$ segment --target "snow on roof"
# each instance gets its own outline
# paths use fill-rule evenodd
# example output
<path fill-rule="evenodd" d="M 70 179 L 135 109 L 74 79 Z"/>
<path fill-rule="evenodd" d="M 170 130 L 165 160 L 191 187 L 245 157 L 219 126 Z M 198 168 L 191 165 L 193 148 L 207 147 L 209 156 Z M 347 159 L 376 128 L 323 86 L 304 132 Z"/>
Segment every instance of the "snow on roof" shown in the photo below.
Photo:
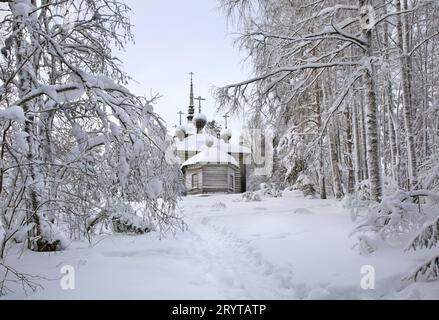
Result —
<path fill-rule="evenodd" d="M 226 153 L 237 153 L 250 154 L 251 150 L 247 147 L 241 145 L 231 144 L 227 143 L 220 139 L 211 135 L 207 134 L 194 134 L 181 141 L 177 141 L 176 144 L 177 150 L 182 151 L 192 151 L 196 152 L 201 151 L 206 144 L 206 139 L 213 139 L 214 143 L 214 148 L 219 146 L 222 151 Z"/>
<path fill-rule="evenodd" d="M 188 166 L 201 163 L 204 164 L 232 164 L 239 167 L 238 163 L 232 156 L 227 153 L 223 151 L 217 146 L 210 147 L 204 146 L 202 151 L 196 155 L 192 157 L 182 164 L 181 168 L 182 167 Z"/>

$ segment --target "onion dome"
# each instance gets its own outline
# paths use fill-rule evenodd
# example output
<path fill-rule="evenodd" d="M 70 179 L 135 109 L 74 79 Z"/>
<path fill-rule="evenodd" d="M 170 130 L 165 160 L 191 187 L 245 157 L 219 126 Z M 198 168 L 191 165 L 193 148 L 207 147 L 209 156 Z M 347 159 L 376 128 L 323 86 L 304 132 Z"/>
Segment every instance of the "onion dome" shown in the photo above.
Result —
<path fill-rule="evenodd" d="M 174 136 L 178 138 L 181 141 L 186 138 L 186 133 L 187 131 L 185 126 L 180 126 L 178 127 L 177 127 L 175 131 L 175 135 Z"/>
<path fill-rule="evenodd" d="M 203 130 L 207 123 L 207 117 L 202 113 L 200 113 L 194 116 L 193 122 L 197 130 L 197 133 L 199 133 Z"/>
<path fill-rule="evenodd" d="M 232 137 L 232 131 L 229 129 L 225 129 L 221 131 L 220 138 L 226 142 L 227 143 L 229 142 Z"/>
<path fill-rule="evenodd" d="M 214 147 L 213 146 L 215 142 L 213 138 L 207 137 L 209 138 L 206 138 L 205 144 L 207 147 L 208 148 Z"/>

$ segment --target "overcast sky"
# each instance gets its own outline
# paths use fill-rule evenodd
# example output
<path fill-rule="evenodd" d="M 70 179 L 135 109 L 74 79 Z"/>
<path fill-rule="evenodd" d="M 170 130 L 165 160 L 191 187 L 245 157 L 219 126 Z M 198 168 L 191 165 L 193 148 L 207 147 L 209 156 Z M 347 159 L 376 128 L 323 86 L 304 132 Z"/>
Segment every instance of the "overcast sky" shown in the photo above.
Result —
<path fill-rule="evenodd" d="M 133 9 L 132 21 L 134 25 L 135 45 L 129 45 L 126 52 L 120 54 L 125 65 L 125 69 L 138 83 L 130 83 L 130 90 L 138 95 L 150 94 L 151 90 L 163 96 L 156 107 L 156 111 L 167 121 L 169 130 L 178 123 L 177 111 L 181 111 L 187 113 L 189 100 L 189 72 L 194 72 L 195 95 L 207 98 L 203 110 L 210 120 L 214 117 L 223 124 L 225 120 L 220 116 L 215 115 L 216 105 L 209 91 L 212 85 L 221 86 L 246 78 L 248 73 L 242 62 L 244 56 L 233 43 L 235 30 L 227 27 L 226 20 L 218 8 L 218 0 L 126 0 L 127 4 Z M 232 124 L 232 129 L 239 129 L 242 121 L 237 119 Z"/>

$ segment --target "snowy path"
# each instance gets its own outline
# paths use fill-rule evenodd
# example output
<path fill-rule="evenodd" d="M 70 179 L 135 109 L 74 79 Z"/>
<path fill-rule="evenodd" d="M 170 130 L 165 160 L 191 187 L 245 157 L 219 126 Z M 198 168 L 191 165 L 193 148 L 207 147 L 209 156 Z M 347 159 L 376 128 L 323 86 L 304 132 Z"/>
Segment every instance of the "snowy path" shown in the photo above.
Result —
<path fill-rule="evenodd" d="M 110 236 L 103 239 L 90 249 L 86 243 L 73 243 L 67 251 L 54 254 L 37 254 L 28 252 L 11 256 L 10 264 L 20 271 L 44 276 L 52 281 L 40 280 L 45 289 L 29 296 L 33 299 L 282 299 L 421 298 L 439 298 L 439 283 L 408 285 L 399 281 L 404 273 L 422 260 L 422 255 L 404 256 L 400 250 L 388 250 L 372 256 L 360 256 L 351 248 L 355 241 L 348 236 L 354 226 L 349 217 L 349 212 L 332 201 L 306 200 L 292 193 L 289 197 L 250 203 L 238 201 L 240 195 L 232 195 L 186 198 L 181 205 L 190 230 L 161 240 L 155 233 L 139 237 L 129 236 Z M 366 292 L 360 288 L 361 268 L 365 265 L 375 266 L 377 279 L 376 290 Z M 76 289 L 72 291 L 63 291 L 60 286 L 60 270 L 65 264 L 75 267 Z M 6 297 L 10 299 L 25 297 L 22 292 L 18 291 Z"/>
<path fill-rule="evenodd" d="M 284 277 L 289 280 L 293 277 L 289 270 L 278 270 L 271 264 L 262 258 L 260 254 L 253 252 L 251 248 L 246 245 L 246 241 L 240 240 L 225 232 L 222 232 L 210 226 L 208 218 L 204 218 L 199 222 L 192 221 L 192 229 L 195 230 L 196 244 L 197 251 L 204 257 L 204 261 L 207 267 L 206 272 L 221 282 L 224 296 L 229 299 L 283 299 L 291 297 L 292 292 L 288 293 L 284 285 L 280 282 L 284 281 Z"/>

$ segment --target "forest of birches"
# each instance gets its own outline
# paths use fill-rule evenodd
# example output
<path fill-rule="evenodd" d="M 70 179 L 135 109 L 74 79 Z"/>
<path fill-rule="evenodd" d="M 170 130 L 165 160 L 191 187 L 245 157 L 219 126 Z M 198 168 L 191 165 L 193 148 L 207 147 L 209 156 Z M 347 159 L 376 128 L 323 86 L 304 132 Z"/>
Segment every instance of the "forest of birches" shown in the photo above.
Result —
<path fill-rule="evenodd" d="M 308 196 L 339 199 L 352 210 L 352 218 L 359 224 L 354 234 L 358 236 L 358 250 L 363 254 L 373 253 L 392 239 L 411 234 L 414 238 L 406 245 L 406 250 L 431 249 L 439 244 L 439 1 L 431 0 L 221 0 L 221 7 L 228 18 L 238 29 L 237 45 L 247 53 L 247 63 L 252 64 L 252 78 L 214 90 L 223 111 L 234 113 L 246 112 L 247 126 L 253 129 L 269 130 L 274 137 L 274 172 L 272 178 L 256 177 L 250 178 L 252 184 L 271 182 L 283 187 L 296 186 Z M 408 280 L 435 279 L 439 277 L 439 257 L 433 256 L 407 277 Z"/>
<path fill-rule="evenodd" d="M 253 71 L 250 79 L 213 90 L 220 111 L 232 115 L 245 113 L 246 128 L 273 132 L 274 168 L 272 176 L 249 176 L 250 187 L 269 182 L 280 188 L 299 188 L 307 197 L 334 198 L 350 209 L 359 228 L 354 229 L 360 254 L 371 254 L 391 240 L 409 234 L 413 237 L 406 245 L 406 251 L 435 248 L 439 243 L 439 0 L 220 0 L 217 7 L 239 33 L 236 44 L 249 57 L 246 61 Z M 173 141 L 164 122 L 153 109 L 160 96 L 140 97 L 132 94 L 126 87 L 130 78 L 123 70 L 123 49 L 133 38 L 129 7 L 121 0 L 0 0 L 0 295 L 8 292 L 8 280 L 33 288 L 35 284 L 25 275 L 7 265 L 8 252 L 16 246 L 38 252 L 63 250 L 72 240 L 92 240 L 95 234 L 103 232 L 136 233 L 155 231 L 164 233 L 185 227 L 176 208 L 182 190 L 179 165 L 166 159 Z M 438 279 L 439 275 L 439 257 L 433 256 L 405 278 L 410 281 Z"/>

